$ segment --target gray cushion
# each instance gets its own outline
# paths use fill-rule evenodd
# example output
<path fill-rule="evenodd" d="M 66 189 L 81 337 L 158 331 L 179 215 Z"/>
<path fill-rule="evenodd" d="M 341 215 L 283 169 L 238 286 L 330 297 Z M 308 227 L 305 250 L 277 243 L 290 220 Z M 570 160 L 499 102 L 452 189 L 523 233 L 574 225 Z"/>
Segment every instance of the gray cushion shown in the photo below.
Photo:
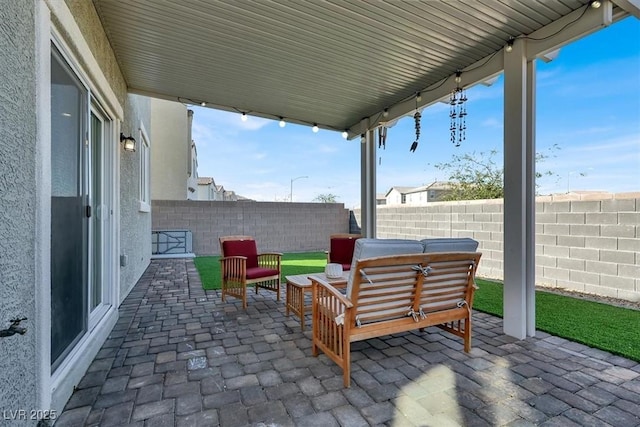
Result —
<path fill-rule="evenodd" d="M 351 291 L 357 260 L 374 257 L 406 254 L 423 253 L 423 245 L 420 241 L 404 239 L 381 239 L 361 238 L 356 241 L 350 272 L 347 284 L 346 293 L 347 298 L 351 298 Z"/>
<path fill-rule="evenodd" d="M 469 238 L 429 238 L 421 240 L 421 242 L 424 246 L 424 253 L 439 252 L 476 252 L 479 243 L 473 239 Z"/>

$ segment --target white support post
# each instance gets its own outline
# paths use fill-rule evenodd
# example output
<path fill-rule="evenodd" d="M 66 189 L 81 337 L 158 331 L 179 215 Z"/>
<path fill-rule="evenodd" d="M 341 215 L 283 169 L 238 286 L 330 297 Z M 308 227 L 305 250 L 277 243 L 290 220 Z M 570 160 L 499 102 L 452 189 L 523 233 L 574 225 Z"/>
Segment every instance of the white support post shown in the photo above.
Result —
<path fill-rule="evenodd" d="M 525 244 L 526 284 L 525 294 L 526 304 L 526 328 L 527 336 L 535 336 L 536 327 L 535 310 L 535 230 L 536 224 L 535 220 L 536 172 L 536 140 L 535 136 L 536 120 L 536 69 L 535 60 L 527 61 L 526 76 L 527 99 L 526 106 L 526 160 L 526 214 L 525 218 L 526 224 Z"/>
<path fill-rule="evenodd" d="M 530 327 L 535 331 L 535 289 L 533 280 L 535 247 L 533 237 L 535 229 L 533 210 L 535 206 L 534 194 L 535 178 L 534 174 L 535 146 L 533 142 L 534 131 L 533 67 L 529 65 L 526 56 L 526 43 L 522 40 L 515 40 L 512 52 L 504 52 L 504 219 L 504 311 L 503 326 L 505 334 L 521 339 L 532 333 Z"/>
<path fill-rule="evenodd" d="M 363 237 L 372 238 L 376 238 L 376 148 L 374 142 L 374 130 L 367 130 L 364 134 L 364 140 L 361 145 L 361 204 L 362 220 L 361 229 Z M 367 124 L 363 123 L 365 130 Z"/>

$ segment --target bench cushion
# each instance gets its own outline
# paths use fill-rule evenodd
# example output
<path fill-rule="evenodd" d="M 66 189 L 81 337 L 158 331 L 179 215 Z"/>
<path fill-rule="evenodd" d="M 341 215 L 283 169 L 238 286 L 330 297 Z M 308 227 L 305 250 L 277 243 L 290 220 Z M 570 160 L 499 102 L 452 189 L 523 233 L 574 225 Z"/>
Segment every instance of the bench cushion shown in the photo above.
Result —
<path fill-rule="evenodd" d="M 351 299 L 351 293 L 354 274 L 356 274 L 355 267 L 358 260 L 368 258 L 406 254 L 423 253 L 423 245 L 420 241 L 405 239 L 381 239 L 361 238 L 356 241 L 351 267 L 346 290 L 346 297 Z"/>
<path fill-rule="evenodd" d="M 429 238 L 421 240 L 421 242 L 424 246 L 424 253 L 441 252 L 476 252 L 479 243 L 475 240 L 470 238 Z"/>

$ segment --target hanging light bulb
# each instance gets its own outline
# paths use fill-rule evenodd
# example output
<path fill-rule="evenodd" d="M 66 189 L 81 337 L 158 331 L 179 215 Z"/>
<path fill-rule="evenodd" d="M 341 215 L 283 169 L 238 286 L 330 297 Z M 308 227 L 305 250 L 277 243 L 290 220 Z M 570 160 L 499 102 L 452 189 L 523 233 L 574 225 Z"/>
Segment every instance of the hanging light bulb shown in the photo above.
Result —
<path fill-rule="evenodd" d="M 511 52 L 513 49 L 514 39 L 512 38 L 511 37 L 507 43 L 507 47 L 506 45 L 505 50 L 507 52 Z"/>
<path fill-rule="evenodd" d="M 389 112 L 387 108 L 386 107 L 383 111 L 383 117 L 387 118 L 389 116 Z"/>
<path fill-rule="evenodd" d="M 284 128 L 286 124 L 286 123 L 282 117 L 280 117 L 279 126 L 282 128 Z"/>
<path fill-rule="evenodd" d="M 416 101 L 419 102 L 422 100 L 421 94 L 419 91 L 416 95 Z"/>
<path fill-rule="evenodd" d="M 319 131 L 318 125 L 317 127 L 317 124 L 314 123 L 313 128 L 312 126 L 312 130 L 315 134 L 316 133 Z"/>
<path fill-rule="evenodd" d="M 596 9 L 600 8 L 602 4 L 601 1 L 597 0 L 592 0 L 591 3 L 591 7 L 595 9 Z"/>
<path fill-rule="evenodd" d="M 342 137 L 345 139 L 349 138 L 348 137 L 348 131 L 346 130 L 342 132 Z"/>
<path fill-rule="evenodd" d="M 203 107 L 207 106 L 206 105 L 206 102 L 202 101 L 200 105 Z"/>
<path fill-rule="evenodd" d="M 243 112 L 241 116 L 241 120 L 244 122 L 246 122 L 248 119 L 247 115 L 245 115 L 247 114 Z"/>
<path fill-rule="evenodd" d="M 455 80 L 456 83 L 461 83 L 461 71 L 456 71 L 456 75 Z"/>

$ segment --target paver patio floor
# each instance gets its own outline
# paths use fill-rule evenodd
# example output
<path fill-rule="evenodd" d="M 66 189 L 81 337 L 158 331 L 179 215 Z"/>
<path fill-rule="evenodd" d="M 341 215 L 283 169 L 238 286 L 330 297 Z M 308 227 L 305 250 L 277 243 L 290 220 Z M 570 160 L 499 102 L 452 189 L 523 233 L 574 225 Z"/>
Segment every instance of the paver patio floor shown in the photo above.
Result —
<path fill-rule="evenodd" d="M 219 291 L 204 291 L 192 261 L 187 259 L 154 260 L 121 306 L 117 324 L 57 420 L 55 426 L 128 426 L 423 426 L 640 426 L 640 367 L 639 363 L 540 332 L 533 338 L 520 341 L 502 334 L 502 319 L 474 311 L 472 353 L 463 353 L 461 339 L 435 328 L 368 340 L 352 345 L 352 387 L 343 389 L 341 370 L 322 353 L 317 358 L 311 355 L 310 327 L 302 333 L 297 317 L 285 317 L 284 296 L 277 303 L 274 293 L 262 290 L 258 296 L 251 290 L 248 310 L 242 310 L 240 300 L 230 299 L 222 303 Z"/>

